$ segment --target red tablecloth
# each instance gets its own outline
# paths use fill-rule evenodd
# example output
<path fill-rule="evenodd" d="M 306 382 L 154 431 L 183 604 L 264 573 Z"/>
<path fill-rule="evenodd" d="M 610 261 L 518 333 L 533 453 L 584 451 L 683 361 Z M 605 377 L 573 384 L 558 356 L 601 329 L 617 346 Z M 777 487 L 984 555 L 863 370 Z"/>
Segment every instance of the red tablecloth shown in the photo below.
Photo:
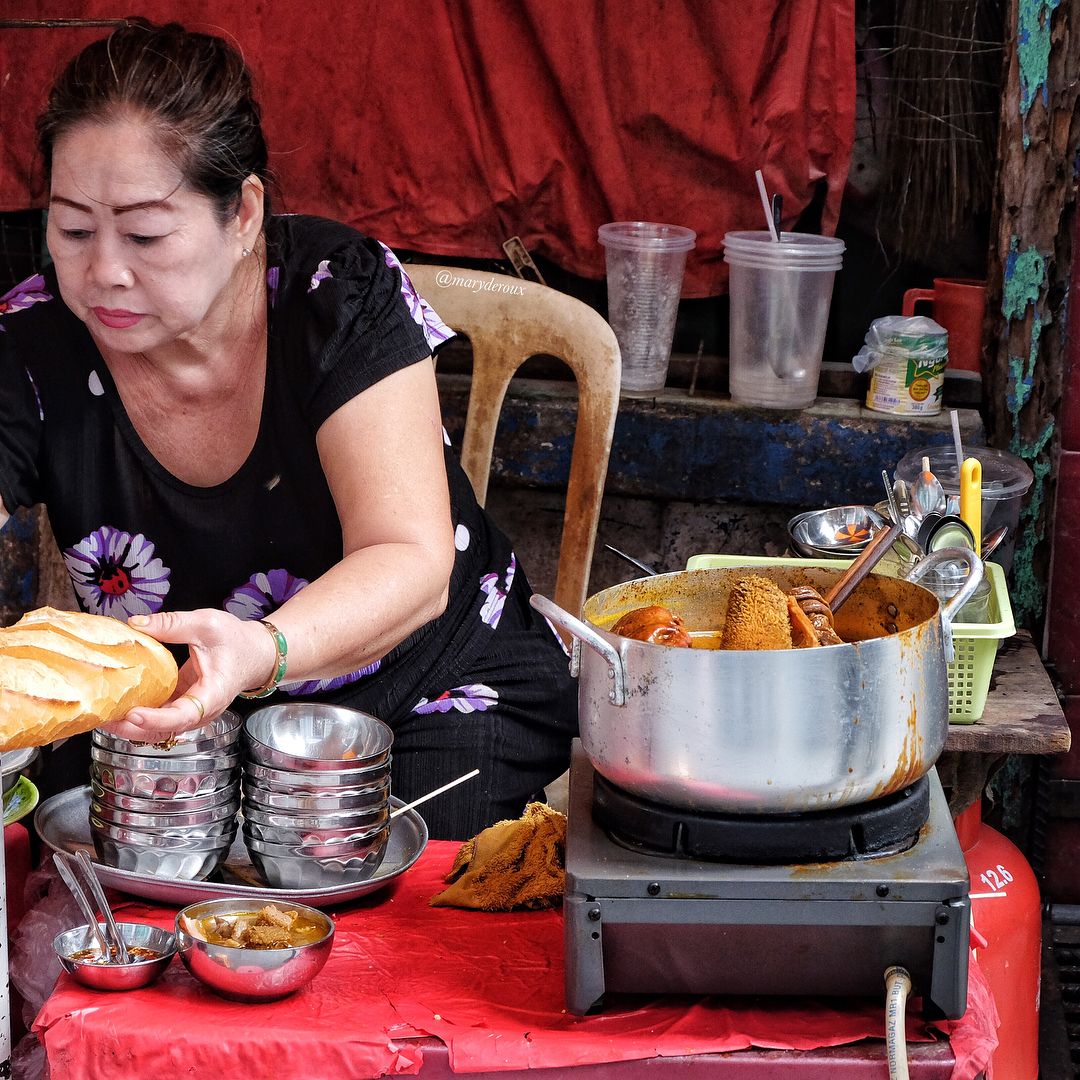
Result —
<path fill-rule="evenodd" d="M 667 997 L 616 1002 L 601 1015 L 581 1019 L 564 1011 L 562 918 L 559 912 L 490 914 L 427 906 L 427 899 L 439 890 L 457 844 L 433 841 L 415 866 L 394 885 L 335 913 L 338 936 L 325 969 L 307 989 L 281 1002 L 256 1006 L 227 1002 L 200 986 L 177 961 L 156 986 L 122 995 L 89 992 L 64 975 L 33 1025 L 45 1045 L 53 1075 L 72 1080 L 104 1078 L 272 1076 L 335 1080 L 417 1072 L 424 1062 L 420 1037 L 433 1036 L 447 1044 L 452 1069 L 461 1073 L 561 1066 L 683 1056 L 748 1048 L 808 1049 L 884 1037 L 884 1005 L 870 1001 L 754 1000 Z M 962 1020 L 931 1025 L 914 1016 L 908 1020 L 908 1039 L 915 1042 L 947 1037 L 957 1060 L 952 1080 L 969 1080 L 985 1068 L 996 1044 L 996 1012 L 984 978 L 972 962 L 968 1012 Z M 173 910 L 132 900 L 121 905 L 124 918 L 172 926 Z"/>

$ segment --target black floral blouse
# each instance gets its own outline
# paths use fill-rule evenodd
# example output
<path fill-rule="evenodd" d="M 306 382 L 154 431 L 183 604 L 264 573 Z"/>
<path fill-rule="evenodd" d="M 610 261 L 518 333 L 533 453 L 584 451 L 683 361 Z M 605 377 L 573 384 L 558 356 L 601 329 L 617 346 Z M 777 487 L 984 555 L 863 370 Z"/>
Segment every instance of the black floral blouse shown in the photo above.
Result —
<path fill-rule="evenodd" d="M 322 422 L 346 401 L 394 371 L 423 360 L 452 333 L 417 293 L 390 249 L 337 223 L 311 217 L 283 216 L 268 222 L 268 358 L 263 410 L 258 437 L 249 457 L 233 476 L 214 487 L 194 487 L 173 476 L 148 452 L 125 411 L 110 374 L 84 325 L 64 306 L 52 271 L 30 277 L 0 300 L 0 495 L 8 509 L 44 502 L 79 602 L 89 612 L 125 619 L 135 614 L 216 606 L 248 620 L 266 616 L 342 558 L 342 532 L 316 450 L 315 435 Z M 469 676 L 499 631 L 508 596 L 528 588 L 508 541 L 479 507 L 447 438 L 446 456 L 457 550 L 447 611 L 376 662 L 338 678 L 282 684 L 283 695 L 355 704 L 385 718 L 498 709 L 501 687 Z M 547 659 L 562 646 L 546 625 L 532 643 Z"/>

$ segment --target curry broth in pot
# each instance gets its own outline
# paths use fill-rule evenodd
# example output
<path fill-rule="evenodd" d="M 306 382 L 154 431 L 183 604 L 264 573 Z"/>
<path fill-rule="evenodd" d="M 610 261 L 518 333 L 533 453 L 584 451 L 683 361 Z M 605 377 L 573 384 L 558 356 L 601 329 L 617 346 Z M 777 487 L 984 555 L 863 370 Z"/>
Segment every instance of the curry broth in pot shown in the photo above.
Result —
<path fill-rule="evenodd" d="M 823 593 L 829 591 L 813 568 L 756 567 L 690 571 L 635 580 L 596 595 L 585 603 L 584 617 L 608 632 L 622 617 L 638 608 L 653 605 L 665 606 L 682 619 L 694 649 L 720 650 L 731 587 L 751 574 L 772 580 L 784 593 L 803 584 Z M 834 628 L 846 644 L 903 632 L 933 617 L 939 607 L 936 596 L 925 588 L 882 575 L 869 575 L 834 615 Z M 671 580 L 685 575 L 709 575 L 707 580 L 695 579 L 684 583 Z M 623 593 L 611 602 L 604 602 L 610 593 Z"/>

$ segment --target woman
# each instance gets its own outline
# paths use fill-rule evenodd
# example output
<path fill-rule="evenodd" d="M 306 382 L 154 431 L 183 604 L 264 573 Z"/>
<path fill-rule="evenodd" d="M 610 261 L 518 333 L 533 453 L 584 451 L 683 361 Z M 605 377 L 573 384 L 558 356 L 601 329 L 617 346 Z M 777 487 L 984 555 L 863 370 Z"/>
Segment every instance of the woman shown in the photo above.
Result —
<path fill-rule="evenodd" d="M 267 215 L 267 152 L 248 72 L 238 54 L 222 39 L 136 20 L 83 50 L 60 77 L 38 122 L 38 139 L 49 187 L 48 246 L 53 268 L 18 287 L 0 305 L 0 513 L 44 501 L 82 608 L 125 619 L 184 653 L 178 695 L 161 709 L 135 708 L 110 730 L 146 742 L 203 724 L 234 704 L 249 708 L 269 696 L 336 702 L 370 711 L 394 728 L 394 794 L 413 798 L 478 766 L 482 775 L 426 805 L 432 836 L 463 838 L 501 818 L 514 815 L 566 766 L 577 711 L 564 653 L 552 631 L 528 606 L 529 588 L 506 539 L 480 510 L 442 430 L 430 348 L 451 334 L 415 292 L 388 249 L 333 221 Z"/>

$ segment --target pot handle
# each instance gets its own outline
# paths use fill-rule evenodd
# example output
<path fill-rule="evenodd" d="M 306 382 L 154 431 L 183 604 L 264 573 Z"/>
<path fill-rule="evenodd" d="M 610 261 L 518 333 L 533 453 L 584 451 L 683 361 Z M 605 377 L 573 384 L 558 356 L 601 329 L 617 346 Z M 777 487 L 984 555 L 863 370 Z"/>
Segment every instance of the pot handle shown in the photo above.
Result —
<path fill-rule="evenodd" d="M 555 625 L 574 636 L 575 660 L 582 642 L 590 646 L 605 659 L 609 667 L 609 676 L 614 683 L 608 697 L 612 704 L 618 706 L 625 705 L 627 698 L 625 667 L 617 650 L 592 628 L 542 595 L 534 593 L 529 598 L 530 605 Z"/>
<path fill-rule="evenodd" d="M 959 590 L 942 607 L 941 615 L 944 637 L 946 661 L 951 663 L 954 657 L 952 625 L 960 611 L 978 588 L 984 577 L 983 561 L 972 549 L 964 547 L 950 547 L 940 549 L 930 554 L 916 564 L 907 575 L 906 580 L 916 584 L 929 571 L 946 562 L 960 562 L 965 564 L 968 572 Z"/>

